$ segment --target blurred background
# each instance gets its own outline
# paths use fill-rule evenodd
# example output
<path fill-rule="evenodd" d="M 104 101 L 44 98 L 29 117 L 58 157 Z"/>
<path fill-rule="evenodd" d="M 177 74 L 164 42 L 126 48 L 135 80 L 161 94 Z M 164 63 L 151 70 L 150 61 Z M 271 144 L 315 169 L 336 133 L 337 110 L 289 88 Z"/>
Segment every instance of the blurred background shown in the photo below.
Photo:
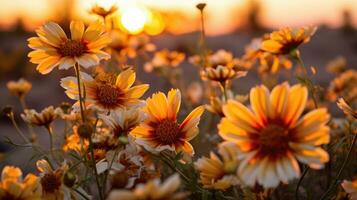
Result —
<path fill-rule="evenodd" d="M 97 18 L 89 13 L 94 4 L 109 9 L 113 4 L 118 7 L 117 13 L 113 18 L 113 25 L 131 34 L 138 34 L 145 33 L 151 37 L 152 43 L 156 45 L 158 50 L 165 48 L 185 52 L 187 57 L 193 54 L 193 49 L 197 48 L 200 35 L 200 14 L 195 5 L 201 2 L 207 3 L 205 10 L 205 23 L 207 34 L 207 45 L 211 50 L 225 49 L 233 52 L 234 56 L 239 57 L 243 55 L 245 46 L 249 44 L 252 38 L 259 37 L 265 33 L 285 26 L 294 27 L 313 25 L 320 27 L 310 42 L 302 47 L 302 56 L 307 66 L 316 66 L 319 75 L 313 79 L 320 85 L 327 86 L 334 77 L 330 74 L 326 73 L 324 69 L 328 62 L 341 55 L 346 59 L 348 68 L 357 69 L 357 0 L 218 0 L 197 1 L 193 0 L 50 0 L 0 0 L 0 107 L 10 104 L 14 106 L 17 115 L 21 112 L 17 99 L 9 94 L 6 87 L 8 81 L 24 77 L 34 85 L 27 98 L 27 103 L 30 108 L 41 109 L 49 105 L 58 105 L 64 101 L 69 101 L 59 83 L 59 79 L 74 72 L 70 70 L 66 71 L 56 69 L 48 75 L 44 76 L 35 71 L 35 65 L 30 63 L 27 54 L 30 50 L 27 46 L 27 39 L 35 35 L 34 30 L 47 21 L 55 21 L 68 30 L 70 21 L 74 19 L 83 20 L 87 22 L 95 20 Z M 167 90 L 169 86 L 166 80 L 159 79 L 153 74 L 144 72 L 140 66 L 144 65 L 144 60 L 139 61 L 139 71 L 138 76 L 141 81 L 152 84 L 150 90 L 146 96 L 159 89 L 163 91 Z M 260 82 L 255 73 L 238 80 L 239 89 L 236 93 L 244 94 L 248 92 L 249 88 Z M 7 118 L 0 118 L 0 136 L 10 136 L 15 133 Z M 184 62 L 182 66 L 184 74 L 190 74 L 184 78 L 191 82 L 198 78 L 194 69 L 188 62 Z M 0 148 L 8 148 L 1 144 Z"/>

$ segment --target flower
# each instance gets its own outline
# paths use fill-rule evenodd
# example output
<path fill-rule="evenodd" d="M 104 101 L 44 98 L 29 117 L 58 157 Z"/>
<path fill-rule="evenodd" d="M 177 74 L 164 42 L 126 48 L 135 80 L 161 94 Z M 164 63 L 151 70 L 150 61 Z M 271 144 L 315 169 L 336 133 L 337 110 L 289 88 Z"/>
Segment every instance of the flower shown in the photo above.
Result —
<path fill-rule="evenodd" d="M 108 16 L 109 16 L 116 12 L 118 9 L 116 5 L 112 5 L 109 9 L 106 9 L 102 7 L 97 4 L 93 6 L 89 12 L 92 14 L 94 14 L 100 16 L 104 19 Z"/>
<path fill-rule="evenodd" d="M 144 116 L 142 112 L 139 111 L 139 108 L 136 107 L 128 109 L 124 108 L 122 109 L 118 109 L 109 113 L 109 115 L 99 114 L 99 118 L 103 120 L 104 123 L 111 127 L 113 131 L 115 136 L 118 137 L 122 135 L 126 135 L 134 128 L 142 122 L 145 116 Z"/>
<path fill-rule="evenodd" d="M 177 67 L 185 58 L 185 54 L 177 51 L 170 51 L 166 49 L 163 49 L 163 50 L 155 52 L 153 59 L 149 62 L 144 65 L 144 67 L 145 71 L 150 72 L 154 69 L 156 68 L 173 67 Z"/>
<path fill-rule="evenodd" d="M 353 104 L 357 102 L 357 87 L 355 87 L 357 84 L 357 71 L 352 69 L 344 72 L 334 79 L 330 84 L 327 90 L 327 98 L 331 101 L 336 101 L 338 97 L 339 96 L 343 97 L 346 101 L 351 103 L 352 104 Z"/>
<path fill-rule="evenodd" d="M 108 46 L 108 51 L 112 56 L 114 58 L 120 63 L 122 63 L 126 61 L 129 51 L 129 39 L 128 35 L 118 30 L 111 30 L 109 33 L 110 39 L 111 37 L 111 42 Z"/>
<path fill-rule="evenodd" d="M 46 160 L 38 160 L 36 163 L 37 168 L 40 173 L 42 189 L 42 195 L 43 193 L 42 199 L 46 200 L 59 199 L 70 200 L 71 198 L 69 189 L 64 186 L 62 179 L 63 181 L 63 176 L 68 167 L 67 165 L 63 165 L 60 169 L 54 170 L 52 168 Z"/>
<path fill-rule="evenodd" d="M 355 180 L 351 182 L 351 181 L 344 180 L 341 185 L 342 185 L 343 189 L 350 195 L 350 199 L 353 200 L 357 200 L 357 179 L 355 179 Z"/>
<path fill-rule="evenodd" d="M 337 102 L 338 107 L 346 114 L 344 115 L 350 116 L 356 119 L 357 119 L 357 111 L 353 110 L 346 102 L 343 98 L 339 98 Z"/>
<path fill-rule="evenodd" d="M 329 73 L 338 75 L 346 71 L 347 69 L 347 62 L 346 58 L 342 56 L 338 56 L 327 63 L 326 68 L 326 69 Z"/>
<path fill-rule="evenodd" d="M 86 149 L 89 145 L 89 141 L 85 139 L 81 140 L 81 138 L 78 133 L 77 128 L 77 126 L 73 126 L 73 132 L 71 135 L 67 136 L 66 135 L 65 141 L 63 146 L 63 150 L 66 152 L 73 150 L 73 151 L 80 152 L 83 150 L 81 149 Z"/>
<path fill-rule="evenodd" d="M 194 105 L 195 105 L 199 104 L 202 100 L 203 95 L 204 95 L 203 87 L 201 83 L 199 82 L 193 82 L 189 84 L 186 90 L 186 97 L 189 102 Z"/>
<path fill-rule="evenodd" d="M 297 29 L 285 28 L 278 30 L 280 31 L 275 31 L 271 33 L 268 39 L 263 41 L 261 45 L 261 49 L 268 52 L 275 54 L 288 54 L 292 52 L 298 48 L 298 46 L 309 41 L 311 36 L 316 32 L 317 28 L 315 27 L 306 27 Z"/>
<path fill-rule="evenodd" d="M 207 68 L 201 72 L 203 77 L 212 81 L 216 81 L 222 84 L 225 84 L 226 82 L 235 78 L 238 78 L 246 76 L 247 72 L 248 71 L 237 71 L 232 68 L 226 66 L 220 65 L 219 65 L 215 68 Z"/>
<path fill-rule="evenodd" d="M 42 126 L 49 126 L 53 121 L 59 117 L 62 112 L 61 112 L 60 108 L 56 108 L 56 109 L 52 106 L 50 106 L 44 109 L 39 113 L 36 111 L 32 109 L 25 109 L 23 114 L 21 114 L 22 119 L 26 122 L 33 125 Z"/>
<path fill-rule="evenodd" d="M 238 153 L 239 151 L 237 146 L 235 143 L 227 142 L 222 142 L 218 147 L 218 151 L 221 158 L 216 155 L 215 153 L 211 152 L 209 158 L 205 157 L 200 158 L 194 163 L 195 167 L 200 173 L 200 180 L 204 188 L 210 188 L 220 190 L 225 190 L 233 185 L 237 185 L 239 181 L 236 175 L 238 164 Z"/>
<path fill-rule="evenodd" d="M 7 83 L 7 87 L 9 91 L 11 94 L 20 98 L 22 98 L 31 90 L 32 86 L 32 84 L 26 80 L 22 78 L 21 78 L 17 81 L 10 81 Z"/>
<path fill-rule="evenodd" d="M 328 153 L 320 147 L 321 145 L 329 143 L 330 137 L 329 132 L 329 128 L 326 124 L 329 120 L 330 116 L 327 112 L 327 108 L 321 108 L 311 111 L 300 118 L 305 107 L 308 96 L 308 92 L 307 88 L 299 84 L 290 87 L 288 83 L 284 83 L 274 87 L 271 94 L 263 84 L 250 90 L 250 100 L 252 111 L 239 102 L 232 100 L 228 100 L 227 104 L 223 106 L 224 116 L 218 126 L 220 136 L 225 140 L 237 143 L 240 150 L 239 156 L 242 160 L 237 172 L 241 177 L 243 183 L 249 186 L 253 186 L 259 184 L 266 188 L 272 188 L 277 186 L 281 182 L 286 183 L 291 179 L 299 177 L 300 173 L 300 169 L 297 160 L 309 166 L 314 169 L 321 169 L 329 159 Z"/>
<path fill-rule="evenodd" d="M 150 180 L 149 182 L 144 185 L 138 185 L 133 191 L 127 190 L 112 190 L 108 196 L 108 200 L 117 200 L 121 199 L 134 200 L 141 200 L 145 199 L 156 200 L 163 200 L 161 199 L 170 200 L 182 200 L 187 198 L 188 193 L 184 192 L 176 192 L 179 188 L 181 183 L 180 180 L 179 175 L 175 174 L 171 176 L 165 181 L 161 184 L 159 179 Z"/>
<path fill-rule="evenodd" d="M 134 71 L 130 69 L 121 72 L 118 76 L 111 74 L 103 73 L 93 78 L 89 75 L 85 73 L 81 73 L 82 81 L 84 85 L 85 91 L 85 102 L 88 108 L 93 106 L 98 109 L 104 111 L 116 110 L 117 109 L 136 105 L 140 102 L 139 98 L 144 94 L 149 87 L 147 84 L 143 84 L 131 87 L 135 81 L 136 75 Z M 69 98 L 73 99 L 78 101 L 75 105 L 78 107 L 79 103 L 78 87 L 76 77 L 67 77 L 62 79 L 61 80 L 61 86 L 66 89 L 66 93 Z"/>
<path fill-rule="evenodd" d="M 85 28 L 83 22 L 77 21 L 72 21 L 70 25 L 71 34 L 71 38 L 68 38 L 62 28 L 57 24 L 53 22 L 49 22 L 36 30 L 38 37 L 33 37 L 28 39 L 28 46 L 35 51 L 33 51 L 28 54 L 31 62 L 38 65 L 36 69 L 42 74 L 49 74 L 57 65 L 61 69 L 68 69 L 77 63 L 82 67 L 87 68 L 99 64 L 100 60 L 110 58 L 109 54 L 106 53 L 100 49 L 105 47 L 110 41 L 108 34 L 105 34 L 105 29 L 104 25 L 98 22 L 89 25 L 85 31 Z"/>
<path fill-rule="evenodd" d="M 128 41 L 128 47 L 127 52 L 128 50 L 128 56 L 131 58 L 135 58 L 138 54 L 143 53 L 155 51 L 156 47 L 154 44 L 150 43 L 150 39 L 148 36 L 144 35 L 138 35 L 136 36 L 131 36 Z"/>
<path fill-rule="evenodd" d="M 210 96 L 210 103 L 206 105 L 206 109 L 212 113 L 214 113 L 222 117 L 224 117 L 224 114 L 222 108 L 223 106 L 226 102 L 227 101 L 217 96 Z M 233 99 L 237 101 L 242 103 L 246 101 L 248 98 L 248 96 L 246 95 L 239 95 L 233 96 L 233 94 L 231 90 L 229 90 L 228 89 L 227 94 L 228 99 Z"/>
<path fill-rule="evenodd" d="M 0 188 L 0 199 L 4 199 L 4 200 L 8 199 L 35 200 L 41 200 L 42 191 L 41 190 L 40 179 L 36 176 L 32 174 L 28 174 L 23 180 L 22 176 L 22 172 L 19 168 L 11 166 L 5 166 L 2 171 L 1 177 Z"/>
<path fill-rule="evenodd" d="M 147 105 L 143 109 L 148 115 L 147 119 L 129 133 L 134 137 L 137 144 L 141 145 L 146 149 L 154 153 L 162 151 L 166 149 L 173 151 L 182 151 L 190 155 L 194 155 L 194 150 L 189 141 L 195 137 L 198 133 L 198 124 L 201 116 L 204 111 L 204 107 L 200 106 L 194 109 L 181 124 L 178 123 L 176 117 L 180 107 L 181 101 L 181 94 L 179 90 L 175 89 L 171 89 L 166 97 L 164 93 L 160 92 L 153 94 L 152 97 L 146 100 Z"/>

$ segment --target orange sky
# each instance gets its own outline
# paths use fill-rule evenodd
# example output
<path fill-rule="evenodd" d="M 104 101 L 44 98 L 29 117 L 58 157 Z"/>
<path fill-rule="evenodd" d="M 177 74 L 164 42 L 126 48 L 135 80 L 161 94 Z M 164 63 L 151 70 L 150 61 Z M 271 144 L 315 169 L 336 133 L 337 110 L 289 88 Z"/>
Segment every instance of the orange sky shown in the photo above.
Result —
<path fill-rule="evenodd" d="M 55 13 L 55 16 L 67 14 L 63 11 L 69 10 L 63 6 L 63 2 L 73 2 L 76 7 L 76 16 L 81 17 L 88 18 L 87 10 L 96 2 L 100 5 L 109 6 L 114 3 L 123 8 L 127 6 L 141 6 L 145 5 L 164 10 L 179 10 L 191 17 L 197 16 L 198 12 L 193 5 L 203 1 L 193 0 L 99 0 L 0 0 L 0 27 L 6 27 L 10 26 L 19 18 L 23 18 L 26 24 L 30 29 L 35 27 L 47 20 L 52 19 Z M 325 23 L 331 26 L 337 26 L 341 24 L 341 11 L 346 8 L 351 9 L 353 16 L 353 22 L 357 27 L 357 0 L 260 0 L 263 5 L 261 19 L 264 25 L 271 27 L 311 25 L 316 24 Z M 233 30 L 235 25 L 240 23 L 240 18 L 238 13 L 244 13 L 244 8 L 248 0 L 206 0 L 207 5 L 207 32 L 212 35 L 225 33 Z M 193 29 L 188 27 L 185 29 Z"/>

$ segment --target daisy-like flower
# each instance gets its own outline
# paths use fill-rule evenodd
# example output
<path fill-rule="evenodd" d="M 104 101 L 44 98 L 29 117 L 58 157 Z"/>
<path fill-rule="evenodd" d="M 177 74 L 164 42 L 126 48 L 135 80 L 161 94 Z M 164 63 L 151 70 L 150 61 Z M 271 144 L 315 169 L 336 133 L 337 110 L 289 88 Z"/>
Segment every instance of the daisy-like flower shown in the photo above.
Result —
<path fill-rule="evenodd" d="M 150 42 L 150 38 L 146 35 L 138 35 L 136 36 L 132 36 L 129 38 L 128 45 L 128 55 L 130 58 L 134 58 L 139 54 L 141 53 L 152 52 L 156 49 L 156 46 Z"/>
<path fill-rule="evenodd" d="M 155 52 L 153 59 L 152 58 L 151 62 L 146 63 L 144 66 L 145 71 L 150 72 L 154 69 L 158 68 L 173 67 L 177 67 L 185 58 L 185 54 L 177 51 L 170 51 L 166 49 L 163 49 L 163 50 Z"/>
<path fill-rule="evenodd" d="M 341 185 L 342 185 L 343 189 L 349 194 L 351 200 L 357 200 L 357 179 L 356 179 L 352 181 L 350 181 L 344 180 Z"/>
<path fill-rule="evenodd" d="M 308 96 L 307 88 L 298 84 L 290 87 L 288 83 L 284 83 L 274 87 L 270 94 L 267 88 L 263 85 L 251 89 L 250 94 L 250 100 L 252 111 L 242 104 L 236 101 L 229 100 L 227 104 L 223 106 L 223 111 L 225 115 L 218 126 L 220 136 L 225 140 L 231 141 L 237 143 L 240 150 L 239 156 L 242 160 L 237 172 L 245 185 L 252 186 L 258 184 L 266 188 L 272 188 L 278 186 L 280 182 L 286 183 L 290 180 L 300 177 L 300 170 L 297 160 L 314 169 L 321 169 L 329 159 L 328 153 L 320 147 L 321 145 L 329 143 L 330 137 L 329 132 L 329 128 L 326 124 L 329 120 L 330 116 L 325 108 L 321 108 L 313 110 L 301 117 L 305 107 Z"/>
<path fill-rule="evenodd" d="M 297 49 L 299 45 L 303 43 L 307 43 L 310 39 L 312 35 L 316 32 L 317 28 L 315 27 L 306 27 L 304 28 L 294 29 L 288 28 L 284 28 L 278 31 L 275 31 L 271 33 L 269 38 L 268 39 L 263 41 L 261 45 L 261 49 L 268 52 L 275 54 L 288 54 L 292 52 Z"/>
<path fill-rule="evenodd" d="M 127 69 L 116 76 L 113 74 L 103 74 L 99 75 L 95 78 L 93 78 L 89 75 L 85 73 L 81 73 L 82 81 L 84 85 L 85 91 L 85 103 L 89 108 L 93 106 L 98 109 L 104 111 L 115 110 L 119 108 L 122 108 L 136 105 L 140 102 L 139 98 L 144 94 L 149 87 L 147 84 L 143 84 L 132 87 L 133 83 L 135 82 L 136 76 L 135 72 L 131 69 Z M 75 100 L 79 100 L 78 89 L 78 85 L 75 77 L 66 77 L 61 80 L 61 86 L 66 89 L 66 93 L 68 97 Z M 75 105 L 79 105 L 78 101 Z"/>
<path fill-rule="evenodd" d="M 202 71 L 202 74 L 203 78 L 213 81 L 220 82 L 218 83 L 224 84 L 228 81 L 234 79 L 234 78 L 238 78 L 246 76 L 247 72 L 248 71 L 237 71 L 234 69 L 226 66 L 220 65 L 219 65 L 215 68 L 213 68 L 209 67 Z"/>
<path fill-rule="evenodd" d="M 17 81 L 10 81 L 7 83 L 7 87 L 9 91 L 11 94 L 20 98 L 22 98 L 31 90 L 32 86 L 32 84 L 26 80 L 22 78 Z"/>
<path fill-rule="evenodd" d="M 201 116 L 204 111 L 204 107 L 200 106 L 194 109 L 180 125 L 177 121 L 177 114 L 179 110 L 181 102 L 181 95 L 179 90 L 175 89 L 171 89 L 166 97 L 164 93 L 159 92 L 152 95 L 152 97 L 146 100 L 147 105 L 143 109 L 148 115 L 147 119 L 137 127 L 131 131 L 131 135 L 135 138 L 135 142 L 150 151 L 156 153 L 167 149 L 173 151 L 182 151 L 190 155 L 194 155 L 194 150 L 192 146 L 189 142 L 192 139 L 198 134 L 198 124 Z"/>
<path fill-rule="evenodd" d="M 357 119 L 357 111 L 353 110 L 347 103 L 343 98 L 339 98 L 337 102 L 338 107 L 345 113 L 345 115 L 353 117 L 355 119 Z"/>
<path fill-rule="evenodd" d="M 177 192 L 181 184 L 180 180 L 179 175 L 175 174 L 168 178 L 165 182 L 161 183 L 159 179 L 151 180 L 144 185 L 138 185 L 133 191 L 127 190 L 112 190 L 108 196 L 108 200 L 117 200 L 121 199 L 132 200 L 141 200 L 145 199 L 156 200 L 182 200 L 187 198 L 188 194 L 187 192 Z"/>
<path fill-rule="evenodd" d="M 46 160 L 38 160 L 36 163 L 37 169 L 39 170 L 41 179 L 42 191 L 42 199 L 46 200 L 61 199 L 65 200 L 69 200 L 71 199 L 69 187 L 68 189 L 63 183 L 63 176 L 68 167 L 67 165 L 64 165 L 56 170 L 53 170 L 52 168 Z"/>
<path fill-rule="evenodd" d="M 61 69 L 68 69 L 77 63 L 81 66 L 85 68 L 97 65 L 103 59 L 109 59 L 110 55 L 101 50 L 111 42 L 108 34 L 105 34 L 105 29 L 104 25 L 98 22 L 90 24 L 86 30 L 83 22 L 77 21 L 72 21 L 70 25 L 71 34 L 71 38 L 68 38 L 62 28 L 57 24 L 53 22 L 48 22 L 37 30 L 36 31 L 38 37 L 33 37 L 28 39 L 28 46 L 35 51 L 33 51 L 28 54 L 31 62 L 38 65 L 36 69 L 42 74 L 49 74 L 57 65 Z"/>
<path fill-rule="evenodd" d="M 229 188 L 234 185 L 237 185 L 239 182 L 238 178 L 236 174 L 238 166 L 238 155 L 239 150 L 236 144 L 231 142 L 222 142 L 218 147 L 218 152 L 220 157 L 215 154 L 216 153 L 211 152 L 209 157 L 203 157 L 197 160 L 194 164 L 196 168 L 200 173 L 200 181 L 203 185 L 204 188 L 208 188 L 220 190 L 225 190 Z"/>
<path fill-rule="evenodd" d="M 33 125 L 39 126 L 43 126 L 48 127 L 53 121 L 59 117 L 62 112 L 59 107 L 55 109 L 53 106 L 49 106 L 38 113 L 38 112 L 32 109 L 28 110 L 29 109 L 25 109 L 23 114 L 21 114 L 22 119 L 26 122 Z"/>
<path fill-rule="evenodd" d="M 111 57 L 115 58 L 118 62 L 123 63 L 126 61 L 128 54 L 129 43 L 129 39 L 128 35 L 118 30 L 111 30 L 109 33 L 110 39 L 111 37 L 111 42 L 108 46 L 108 52 L 113 56 Z"/>
<path fill-rule="evenodd" d="M 357 71 L 352 69 L 344 72 L 334 79 L 330 84 L 327 90 L 327 98 L 331 101 L 336 101 L 339 96 L 343 97 L 346 101 L 352 104 L 352 105 L 357 102 L 357 86 L 356 88 L 357 82 Z"/>
<path fill-rule="evenodd" d="M 11 166 L 5 166 L 2 171 L 1 177 L 0 188 L 0 199 L 8 200 L 41 200 L 42 193 L 40 181 L 39 177 L 32 174 L 28 174 L 23 180 L 22 176 L 22 172 L 19 168 Z"/>
<path fill-rule="evenodd" d="M 89 141 L 85 139 L 82 140 L 78 133 L 77 128 L 77 126 L 73 126 L 73 132 L 71 135 L 67 136 L 66 135 L 65 141 L 63 146 L 63 150 L 66 152 L 71 151 L 81 152 L 82 148 L 86 149 L 89 145 Z"/>
<path fill-rule="evenodd" d="M 210 103 L 206 105 L 206 109 L 211 112 L 216 114 L 222 117 L 224 117 L 224 114 L 222 109 L 223 105 L 227 102 L 225 100 L 219 97 L 215 96 L 211 96 L 210 99 Z M 246 101 L 248 98 L 248 96 L 246 95 L 239 95 L 233 96 L 233 94 L 231 90 L 229 90 L 228 89 L 227 94 L 228 99 L 233 99 L 237 101 L 242 103 Z"/>
<path fill-rule="evenodd" d="M 142 112 L 140 112 L 138 107 L 128 109 L 124 108 L 122 109 L 118 109 L 109 113 L 109 115 L 100 114 L 99 117 L 106 124 L 112 129 L 115 136 L 118 137 L 123 135 L 127 136 L 130 131 L 142 122 L 145 116 L 144 116 Z"/>
<path fill-rule="evenodd" d="M 97 4 L 93 6 L 89 12 L 92 14 L 94 14 L 103 18 L 104 19 L 108 16 L 109 16 L 116 12 L 118 9 L 116 5 L 112 5 L 109 9 L 106 9 L 102 7 Z"/>

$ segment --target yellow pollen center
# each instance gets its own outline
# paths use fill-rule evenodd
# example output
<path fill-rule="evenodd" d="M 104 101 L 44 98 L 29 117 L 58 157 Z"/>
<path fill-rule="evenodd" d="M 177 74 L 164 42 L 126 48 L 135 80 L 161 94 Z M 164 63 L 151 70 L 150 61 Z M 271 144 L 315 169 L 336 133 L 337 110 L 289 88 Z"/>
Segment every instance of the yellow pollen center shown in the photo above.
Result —
<path fill-rule="evenodd" d="M 65 57 L 66 56 L 72 57 L 84 55 L 83 54 L 86 52 L 87 48 L 85 43 L 81 41 L 75 40 L 69 40 L 71 39 L 67 40 L 62 44 L 60 46 L 58 50 L 59 54 L 60 54 Z"/>
<path fill-rule="evenodd" d="M 122 94 L 120 90 L 117 88 L 111 85 L 105 84 L 98 86 L 97 94 L 97 98 L 100 103 L 105 107 L 110 108 L 116 107 L 120 105 L 121 101 Z"/>
<path fill-rule="evenodd" d="M 61 177 L 58 176 L 54 173 L 48 173 L 43 176 L 45 177 L 42 177 L 41 182 L 42 187 L 45 192 L 52 193 L 59 189 L 61 185 Z"/>
<path fill-rule="evenodd" d="M 258 144 L 260 153 L 274 157 L 281 155 L 287 152 L 289 148 L 289 145 L 290 139 L 288 130 L 284 127 L 279 125 L 273 124 L 271 124 L 264 128 L 259 134 L 257 142 Z"/>
<path fill-rule="evenodd" d="M 165 120 L 165 121 L 159 123 L 155 131 L 155 135 L 156 137 L 161 143 L 166 144 L 172 144 L 176 142 L 179 137 L 181 133 L 181 131 L 178 123 L 174 121 L 169 120 Z"/>

